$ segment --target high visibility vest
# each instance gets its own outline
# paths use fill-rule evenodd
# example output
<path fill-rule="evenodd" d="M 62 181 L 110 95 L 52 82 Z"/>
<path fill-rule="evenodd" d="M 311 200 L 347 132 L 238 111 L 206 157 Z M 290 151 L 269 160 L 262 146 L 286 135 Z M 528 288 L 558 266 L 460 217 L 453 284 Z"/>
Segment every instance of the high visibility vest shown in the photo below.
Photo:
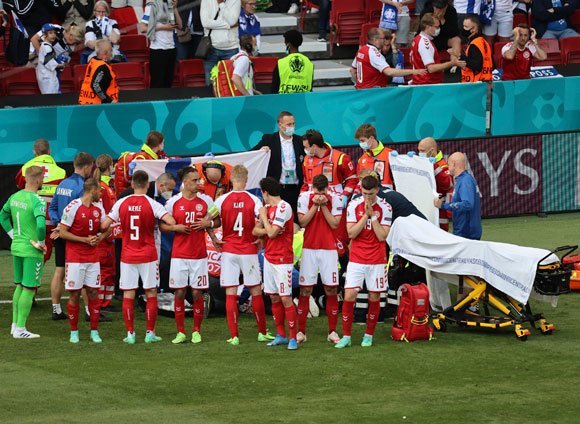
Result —
<path fill-rule="evenodd" d="M 361 171 L 365 169 L 371 169 L 378 173 L 378 174 L 381 179 L 381 184 L 390 188 L 394 188 L 394 185 L 389 163 L 389 155 L 392 149 L 383 146 L 383 148 L 375 157 L 369 151 L 365 151 L 358 161 L 357 174 L 360 174 Z"/>
<path fill-rule="evenodd" d="M 303 169 L 304 183 L 308 184 L 310 190 L 312 187 L 313 178 L 317 175 L 323 174 L 328 179 L 329 185 L 329 190 L 338 194 L 342 194 L 343 190 L 342 182 L 338 176 L 339 167 L 342 163 L 345 154 L 331 147 L 327 143 L 327 147 L 330 148 L 330 153 L 322 159 L 314 156 L 305 156 L 303 163 Z"/>
<path fill-rule="evenodd" d="M 215 98 L 216 97 L 233 97 L 242 96 L 242 94 L 235 85 L 232 79 L 235 66 L 235 60 L 243 55 L 247 56 L 247 53 L 240 52 L 229 59 L 221 60 L 212 68 L 210 76 L 212 83 Z M 250 80 L 247 80 L 245 86 L 247 90 L 252 89 L 252 85 Z M 250 60 L 250 69 L 253 63 Z"/>
<path fill-rule="evenodd" d="M 231 184 L 230 179 L 232 166 L 224 162 L 220 162 L 225 168 L 225 172 L 222 172 L 222 177 L 217 184 L 211 183 L 207 178 L 203 169 L 203 163 L 197 163 L 193 165 L 197 170 L 201 178 L 199 191 L 210 197 L 215 201 L 219 197 L 227 192 L 231 191 Z"/>
<path fill-rule="evenodd" d="M 144 144 L 139 152 L 122 152 L 115 166 L 115 171 L 114 184 L 115 194 L 118 196 L 126 189 L 130 186 L 132 178 L 129 174 L 129 164 L 134 160 L 155 160 L 161 158 L 146 144 Z"/>
<path fill-rule="evenodd" d="M 89 63 L 86 70 L 85 77 L 82 84 L 79 96 L 79 104 L 101 104 L 102 100 L 95 94 L 91 86 L 91 84 L 95 71 L 102 65 L 107 66 L 112 77 L 112 81 L 107 90 L 106 94 L 113 99 L 113 102 L 118 102 L 119 89 L 116 82 L 116 78 L 111 66 L 101 59 L 93 58 Z"/>
<path fill-rule="evenodd" d="M 462 77 L 461 82 L 467 82 L 490 81 L 492 80 L 493 65 L 492 58 L 492 52 L 489 43 L 485 40 L 483 36 L 478 36 L 469 43 L 466 50 L 466 55 L 468 55 L 470 49 L 474 46 L 481 52 L 483 59 L 483 66 L 481 72 L 475 73 L 467 67 L 462 70 Z"/>
<path fill-rule="evenodd" d="M 307 57 L 300 53 L 292 53 L 283 58 L 278 61 L 278 69 L 280 80 L 279 93 L 287 93 L 310 92 L 312 89 L 313 74 L 314 68 L 312 63 Z"/>

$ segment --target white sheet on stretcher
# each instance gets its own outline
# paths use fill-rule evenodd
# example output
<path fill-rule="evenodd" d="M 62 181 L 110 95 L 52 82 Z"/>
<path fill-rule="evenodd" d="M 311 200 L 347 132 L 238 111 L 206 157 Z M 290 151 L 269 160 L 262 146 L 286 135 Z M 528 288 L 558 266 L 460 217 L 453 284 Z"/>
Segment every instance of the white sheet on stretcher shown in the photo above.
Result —
<path fill-rule="evenodd" d="M 551 253 L 547 250 L 520 246 L 504 243 L 468 240 L 451 234 L 428 222 L 415 216 L 396 219 L 391 228 L 387 240 L 393 254 L 397 254 L 423 268 L 443 274 L 474 276 L 481 278 L 498 290 L 525 304 L 533 291 L 533 285 L 539 261 Z M 558 257 L 552 253 L 543 263 L 558 262 Z"/>

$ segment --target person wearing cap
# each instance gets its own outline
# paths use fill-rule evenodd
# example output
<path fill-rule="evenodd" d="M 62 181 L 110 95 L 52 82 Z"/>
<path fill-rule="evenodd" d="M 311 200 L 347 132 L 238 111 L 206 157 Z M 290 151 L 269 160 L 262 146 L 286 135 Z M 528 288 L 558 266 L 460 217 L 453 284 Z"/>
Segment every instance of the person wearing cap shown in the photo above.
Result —
<path fill-rule="evenodd" d="M 230 178 L 232 165 L 216 160 L 210 160 L 204 163 L 193 164 L 201 177 L 199 191 L 210 197 L 214 202 L 218 197 L 232 190 Z"/>
<path fill-rule="evenodd" d="M 41 29 L 30 38 L 30 43 L 29 54 L 30 60 L 33 60 L 39 52 L 42 42 L 45 41 L 44 36 L 45 33 L 43 29 L 48 29 L 48 25 L 52 27 L 56 34 L 56 38 L 51 42 L 58 63 L 66 63 L 70 62 L 72 53 L 80 46 L 84 45 L 84 40 L 85 28 L 72 24 L 68 26 L 64 26 L 48 23 L 43 25 Z"/>
<path fill-rule="evenodd" d="M 112 54 L 113 50 L 111 42 L 107 39 L 101 39 L 96 42 L 95 49 L 97 56 L 91 59 L 87 67 L 79 96 L 79 104 L 90 104 L 113 103 L 118 102 L 119 89 L 116 82 L 116 77 L 114 72 L 108 63 L 112 58 Z"/>
<path fill-rule="evenodd" d="M 288 54 L 287 56 L 279 60 L 273 72 L 273 76 L 271 93 L 291 93 L 308 92 L 312 91 L 314 68 L 312 62 L 298 50 L 303 41 L 302 34 L 296 30 L 290 30 L 283 34 Z"/>
<path fill-rule="evenodd" d="M 62 70 L 65 66 L 65 63 L 59 63 L 54 49 L 52 44 L 56 41 L 56 31 L 52 24 L 45 24 L 42 28 L 43 36 L 44 34 L 38 53 L 38 62 L 36 68 L 36 75 L 39 88 L 42 94 L 60 94 L 60 82 L 58 76 L 58 70 Z"/>

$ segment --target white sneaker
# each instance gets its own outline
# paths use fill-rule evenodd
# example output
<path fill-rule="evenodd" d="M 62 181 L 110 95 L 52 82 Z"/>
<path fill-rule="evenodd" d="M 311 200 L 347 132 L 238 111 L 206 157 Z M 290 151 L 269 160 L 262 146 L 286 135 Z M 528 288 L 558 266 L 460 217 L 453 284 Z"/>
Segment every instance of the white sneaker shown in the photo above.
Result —
<path fill-rule="evenodd" d="M 16 329 L 16 325 L 17 324 L 13 323 L 11 325 L 10 335 L 13 335 Z"/>
<path fill-rule="evenodd" d="M 13 334 L 13 338 L 18 339 L 29 339 L 38 338 L 41 336 L 40 335 L 33 333 L 32 333 L 25 329 L 15 329 L 15 331 Z"/>
<path fill-rule="evenodd" d="M 339 335 L 335 332 L 334 331 L 330 333 L 327 338 L 328 341 L 335 344 L 339 342 L 341 338 L 340 339 Z"/>
<path fill-rule="evenodd" d="M 311 14 L 315 14 L 319 12 L 319 9 L 314 7 L 310 9 L 309 13 Z"/>
<path fill-rule="evenodd" d="M 287 13 L 290 14 L 297 14 L 299 11 L 299 6 L 295 3 L 293 3 L 290 7 Z"/>
<path fill-rule="evenodd" d="M 298 332 L 296 338 L 297 342 L 299 343 L 303 343 L 307 341 L 307 338 L 305 334 L 301 332 Z"/>

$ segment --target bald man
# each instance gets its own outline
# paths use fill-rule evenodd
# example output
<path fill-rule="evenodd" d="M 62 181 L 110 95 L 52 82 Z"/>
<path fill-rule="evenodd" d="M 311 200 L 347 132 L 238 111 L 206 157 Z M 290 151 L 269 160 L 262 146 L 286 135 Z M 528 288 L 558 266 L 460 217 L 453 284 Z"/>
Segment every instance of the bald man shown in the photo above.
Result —
<path fill-rule="evenodd" d="M 440 197 L 447 201 L 451 201 L 451 197 L 453 192 L 453 178 L 449 172 L 448 165 L 443 156 L 443 154 L 438 148 L 436 140 L 431 137 L 425 137 L 418 144 L 418 151 L 420 156 L 431 158 L 435 158 L 434 167 L 434 174 L 436 182 L 436 190 Z M 451 217 L 450 211 L 440 210 L 439 217 L 439 227 L 447 232 L 449 229 L 449 220 Z"/>
<path fill-rule="evenodd" d="M 444 199 L 434 199 L 435 206 L 443 210 L 449 210 L 452 212 L 453 234 L 462 237 L 474 240 L 480 240 L 482 234 L 480 200 L 480 193 L 476 182 L 473 176 L 467 172 L 467 160 L 465 154 L 461 152 L 454 152 L 448 159 L 449 172 L 455 179 L 455 188 L 452 197 L 451 202 L 444 201 Z"/>

